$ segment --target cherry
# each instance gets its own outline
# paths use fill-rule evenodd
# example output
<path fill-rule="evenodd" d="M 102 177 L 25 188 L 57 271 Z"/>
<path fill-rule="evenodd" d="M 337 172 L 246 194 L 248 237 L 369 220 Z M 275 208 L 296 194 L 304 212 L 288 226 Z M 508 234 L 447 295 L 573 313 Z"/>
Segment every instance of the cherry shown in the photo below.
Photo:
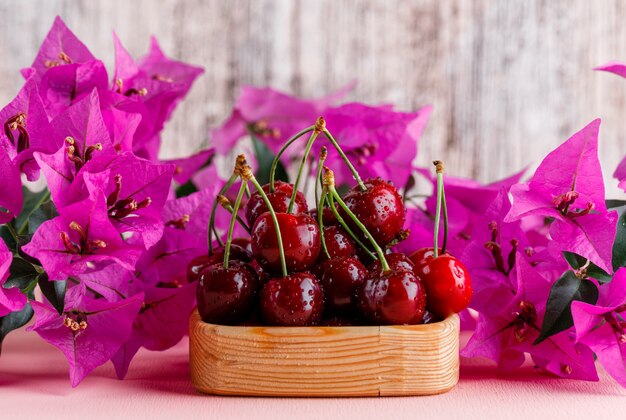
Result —
<path fill-rule="evenodd" d="M 223 248 L 209 256 L 205 254 L 193 258 L 189 263 L 187 267 L 187 279 L 189 283 L 193 282 L 198 280 L 203 269 L 213 264 L 217 264 L 223 262 L 224 258 L 224 250 Z M 253 258 L 252 252 L 241 246 L 233 243 L 231 246 L 230 257 L 231 260 L 239 260 L 245 262 L 251 262 Z"/>
<path fill-rule="evenodd" d="M 324 207 L 322 213 L 322 220 L 324 226 L 331 226 L 338 225 L 339 223 L 330 207 Z M 317 214 L 317 208 L 308 211 L 309 215 L 314 219 L 317 220 L 318 215 Z"/>
<path fill-rule="evenodd" d="M 238 261 L 230 261 L 228 269 L 221 263 L 210 265 L 203 270 L 200 276 L 197 291 L 198 310 L 203 320 L 208 323 L 233 325 L 245 319 L 251 312 L 258 288 L 259 282 L 257 274 L 249 264 Z"/>
<path fill-rule="evenodd" d="M 331 259 L 341 258 L 354 256 L 357 250 L 355 242 L 344 229 L 339 226 L 325 226 L 323 233 L 326 246 Z M 320 254 L 325 257 L 324 253 Z"/>
<path fill-rule="evenodd" d="M 283 213 L 287 212 L 289 204 L 293 191 L 293 185 L 280 181 L 276 181 L 274 192 L 270 192 L 270 184 L 266 184 L 262 188 L 276 213 Z M 253 226 L 257 220 L 261 215 L 269 210 L 261 194 L 256 190 L 251 196 L 246 205 L 245 211 L 247 220 L 250 226 Z M 295 199 L 292 213 L 299 213 L 308 211 L 308 205 L 305 197 L 302 193 L 298 191 Z"/>
<path fill-rule="evenodd" d="M 401 270 L 414 271 L 414 264 L 409 258 L 409 257 L 402 253 L 389 253 L 384 255 L 387 261 L 391 270 Z M 368 271 L 372 273 L 380 273 L 382 270 L 381 264 L 379 260 L 377 260 L 368 265 Z"/>
<path fill-rule="evenodd" d="M 232 240 L 232 244 L 237 245 L 243 248 L 248 251 L 249 251 L 251 257 L 252 255 L 252 251 L 251 242 L 250 238 L 240 237 L 239 238 L 235 238 Z M 231 252 L 233 252 L 232 250 L 231 248 Z"/>
<path fill-rule="evenodd" d="M 409 255 L 409 258 L 416 267 L 425 264 L 426 260 L 430 259 L 434 257 L 434 248 L 430 247 L 426 247 L 418 250 Z M 439 250 L 439 255 L 443 254 L 441 247 Z"/>
<path fill-rule="evenodd" d="M 379 325 L 384 324 L 394 325 L 403 324 L 417 324 L 422 322 L 426 304 L 426 294 L 425 289 L 418 277 L 412 271 L 402 270 L 392 270 L 386 273 L 370 272 L 359 292 L 358 302 L 363 315 L 371 321 Z"/>
<path fill-rule="evenodd" d="M 355 258 L 345 257 L 347 258 L 332 259 L 325 262 L 323 273 L 320 280 L 324 293 L 327 313 L 337 315 L 348 315 L 356 313 L 356 292 L 364 281 L 367 274 L 367 271 L 361 262 Z"/>
<path fill-rule="evenodd" d="M 318 324 L 322 320 L 323 306 L 323 293 L 318 281 L 312 274 L 304 272 L 298 272 L 282 278 L 275 278 L 266 283 L 261 292 L 261 309 L 264 320 L 270 325 L 301 326 Z"/>
<path fill-rule="evenodd" d="M 369 179 L 364 182 L 366 188 L 365 192 L 359 185 L 352 188 L 343 198 L 346 205 L 364 225 L 378 244 L 384 246 L 394 239 L 402 230 L 405 219 L 405 209 L 401 196 L 395 187 L 386 181 L 376 177 L 376 179 Z M 360 236 L 364 237 L 362 233 L 358 230 L 350 218 L 345 217 L 345 212 L 340 208 L 342 217 L 346 220 L 354 232 L 359 232 Z"/>
<path fill-rule="evenodd" d="M 276 215 L 284 249 L 286 267 L 289 272 L 307 270 L 315 264 L 321 248 L 319 227 L 314 220 L 306 213 L 293 214 L 281 213 L 276 213 Z M 252 230 L 252 248 L 254 256 L 262 267 L 269 272 L 275 274 L 281 273 L 281 259 L 278 241 L 273 220 L 270 212 L 265 212 L 258 218 Z"/>
<path fill-rule="evenodd" d="M 422 279 L 428 295 L 428 307 L 431 312 L 438 317 L 445 318 L 454 313 L 460 312 L 469 305 L 473 292 L 470 275 L 466 267 L 456 258 L 448 254 L 439 255 L 436 259 L 434 253 L 430 254 L 426 251 L 420 249 L 421 254 L 426 255 L 415 267 L 414 273 Z"/>

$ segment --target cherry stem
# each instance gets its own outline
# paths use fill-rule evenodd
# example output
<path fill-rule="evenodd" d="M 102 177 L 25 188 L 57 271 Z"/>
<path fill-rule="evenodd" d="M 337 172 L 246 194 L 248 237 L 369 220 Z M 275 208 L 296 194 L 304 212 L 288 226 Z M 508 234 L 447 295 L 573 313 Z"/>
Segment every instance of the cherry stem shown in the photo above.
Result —
<path fill-rule="evenodd" d="M 444 230 L 444 234 L 441 252 L 443 254 L 445 254 L 447 245 L 448 235 L 448 216 L 446 199 L 445 194 L 445 189 L 443 179 L 442 180 L 441 190 L 442 206 Z"/>
<path fill-rule="evenodd" d="M 287 277 L 288 274 L 286 265 L 285 256 L 281 234 L 276 214 L 272 206 L 270 201 L 264 191 L 262 187 L 258 182 L 250 170 L 250 174 L 248 174 L 248 179 L 253 185 L 259 193 L 267 206 L 273 221 L 275 229 L 281 262 L 281 266 L 283 277 Z"/>
<path fill-rule="evenodd" d="M 328 194 L 325 188 L 323 194 L 327 194 L 327 198 L 329 202 L 329 206 L 333 214 L 338 221 L 342 227 L 349 235 L 361 248 L 368 256 L 374 260 L 378 259 L 367 247 L 358 237 L 351 229 L 347 224 L 343 218 L 339 213 L 335 206 L 333 195 L 329 193 Z"/>
<path fill-rule="evenodd" d="M 208 242 L 209 256 L 213 255 L 213 243 L 212 236 L 214 231 L 219 244 L 221 239 L 215 230 L 214 224 L 215 220 L 215 215 L 217 208 L 219 202 L 218 197 L 225 194 L 238 178 L 238 174 L 233 173 L 227 182 L 216 197 L 213 203 L 210 216 L 208 230 Z"/>
<path fill-rule="evenodd" d="M 229 259 L 231 246 L 235 223 L 238 217 L 237 214 L 246 189 L 247 180 L 242 178 L 242 183 L 239 190 L 238 194 L 233 207 L 232 208 L 231 218 L 228 233 L 227 239 L 224 251 L 224 268 L 227 269 L 229 268 Z"/>
<path fill-rule="evenodd" d="M 249 227 L 245 221 L 238 215 L 238 209 L 236 212 L 235 210 L 226 197 L 224 197 L 224 202 L 221 202 L 223 208 L 227 210 L 230 214 L 236 218 L 236 220 L 243 229 L 250 235 L 251 231 Z M 246 183 L 244 191 L 248 190 L 247 185 L 247 183 Z"/>
<path fill-rule="evenodd" d="M 317 215 L 319 228 L 321 236 L 321 242 L 323 250 L 327 258 L 330 260 L 331 258 L 326 245 L 324 233 L 323 214 L 323 210 L 326 199 L 326 194 L 322 194 L 322 195 L 318 203 L 317 210 Z"/>
<path fill-rule="evenodd" d="M 324 133 L 328 139 L 340 155 L 342 159 L 346 164 L 349 168 L 352 173 L 354 178 L 362 190 L 366 191 L 367 189 L 362 180 L 359 174 L 355 168 L 349 160 L 341 148 L 336 140 L 329 131 L 329 130 L 325 128 Z"/>
<path fill-rule="evenodd" d="M 292 193 L 287 210 L 288 214 L 292 212 L 295 202 L 297 195 L 298 189 L 302 176 L 303 170 L 306 165 L 312 147 L 314 143 L 320 132 L 319 132 L 316 127 L 313 131 L 306 145 L 304 153 L 301 160 L 296 179 L 294 184 Z"/>
<path fill-rule="evenodd" d="M 318 190 L 322 179 L 322 174 L 323 164 L 327 156 L 327 148 L 324 146 L 322 146 L 318 159 L 316 171 L 315 182 L 314 192 L 315 196 L 315 204 L 319 203 L 319 194 Z"/>
<path fill-rule="evenodd" d="M 302 136 L 307 133 L 314 130 L 316 126 L 311 126 L 299 132 L 292 137 L 285 143 L 276 156 L 275 156 L 270 169 L 270 179 L 269 177 L 270 192 L 274 192 L 275 186 L 275 173 L 279 162 L 281 157 L 288 147 Z"/>
<path fill-rule="evenodd" d="M 436 167 L 436 175 L 437 179 L 436 184 L 436 209 L 435 214 L 434 237 L 434 247 L 433 251 L 434 255 L 434 258 L 438 258 L 439 254 L 438 241 L 439 227 L 440 223 L 443 192 L 443 162 L 439 161 L 434 161 L 433 163 Z"/>
<path fill-rule="evenodd" d="M 217 243 L 218 241 L 218 246 L 223 247 L 224 245 L 224 244 L 220 236 L 215 227 L 214 225 L 212 229 L 212 230 L 214 234 L 216 237 Z"/>

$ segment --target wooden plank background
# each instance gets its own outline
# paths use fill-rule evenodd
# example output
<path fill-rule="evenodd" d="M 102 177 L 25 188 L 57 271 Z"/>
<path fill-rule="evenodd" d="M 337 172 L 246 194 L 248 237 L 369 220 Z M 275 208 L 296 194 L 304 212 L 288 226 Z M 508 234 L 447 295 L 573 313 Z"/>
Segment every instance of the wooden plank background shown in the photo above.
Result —
<path fill-rule="evenodd" d="M 115 30 L 135 57 L 147 50 L 150 34 L 156 34 L 167 54 L 205 67 L 206 72 L 166 129 L 163 157 L 183 156 L 208 141 L 208 129 L 225 119 L 242 84 L 268 85 L 304 96 L 320 96 L 356 79 L 360 82 L 348 99 L 377 103 L 393 103 L 403 110 L 412 110 L 426 104 L 434 104 L 434 112 L 420 145 L 420 164 L 436 158 L 445 159 L 450 172 L 490 182 L 536 161 L 575 131 L 599 115 L 603 120 L 601 131 L 601 158 L 611 197 L 622 196 L 610 176 L 626 149 L 626 80 L 590 69 L 611 59 L 626 60 L 626 3 L 617 0 L 595 1 L 552 1 L 530 0 L 489 1 L 417 0 L 384 1 L 314 0 L 303 1 L 239 0 L 139 0 L 73 1 L 69 0 L 21 1 L 0 0 L 0 12 L 4 18 L 0 28 L 0 104 L 10 101 L 22 82 L 17 70 L 30 64 L 55 15 L 59 14 L 92 51 L 111 67 L 113 50 L 110 31 Z"/>

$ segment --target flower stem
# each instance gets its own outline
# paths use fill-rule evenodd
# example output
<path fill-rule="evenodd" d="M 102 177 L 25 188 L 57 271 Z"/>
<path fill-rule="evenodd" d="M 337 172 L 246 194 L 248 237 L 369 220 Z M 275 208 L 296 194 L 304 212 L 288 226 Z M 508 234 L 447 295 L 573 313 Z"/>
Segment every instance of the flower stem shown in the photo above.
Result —
<path fill-rule="evenodd" d="M 288 147 L 298 139 L 305 134 L 315 129 L 315 126 L 311 126 L 299 132 L 292 137 L 285 143 L 276 156 L 275 156 L 270 169 L 270 179 L 269 177 L 270 192 L 274 192 L 275 176 L 275 172 L 281 157 Z"/>
<path fill-rule="evenodd" d="M 439 161 L 434 161 L 433 163 L 436 167 L 436 175 L 437 179 L 436 184 L 436 209 L 435 214 L 434 237 L 434 247 L 433 251 L 434 255 L 434 258 L 438 258 L 439 254 L 438 241 L 439 227 L 440 223 L 442 202 L 443 192 L 443 162 Z"/>
<path fill-rule="evenodd" d="M 288 274 L 286 263 L 284 250 L 281 233 L 276 214 L 269 200 L 262 187 L 258 182 L 252 173 L 252 172 L 247 165 L 248 172 L 247 170 L 245 174 L 242 174 L 242 178 L 247 178 L 253 185 L 259 193 L 264 201 L 269 211 L 273 221 L 275 229 L 281 262 L 281 266 L 283 277 L 286 277 Z"/>
<path fill-rule="evenodd" d="M 320 132 L 316 129 L 314 129 L 306 145 L 304 153 L 301 160 L 296 179 L 294 184 L 292 193 L 287 210 L 287 214 L 293 212 L 293 208 L 304 168 L 305 167 L 309 157 L 310 151 L 314 143 Z"/>
<path fill-rule="evenodd" d="M 224 251 L 224 268 L 227 269 L 229 268 L 229 259 L 230 251 L 234 229 L 235 223 L 238 217 L 237 214 L 246 189 L 247 180 L 242 178 L 242 183 L 239 190 L 238 194 L 233 207 L 232 208 L 231 219 L 229 227 L 227 239 Z"/>
<path fill-rule="evenodd" d="M 334 200 L 332 194 L 328 193 L 327 197 L 331 211 L 342 227 L 349 235 L 361 248 L 368 256 L 374 260 L 378 259 L 367 247 L 350 228 L 342 217 L 337 210 L 335 206 Z M 325 189 L 323 194 L 327 194 Z"/>
<path fill-rule="evenodd" d="M 208 241 L 209 257 L 213 254 L 212 236 L 215 231 L 214 225 L 215 219 L 215 214 L 217 209 L 218 199 L 219 195 L 224 195 L 237 179 L 239 174 L 233 173 L 227 182 L 216 197 L 213 204 L 211 211 L 209 222 L 208 231 Z M 216 237 L 218 238 L 218 242 L 222 240 L 219 237 L 216 232 Z"/>
<path fill-rule="evenodd" d="M 355 168 L 349 160 L 341 148 L 336 140 L 329 131 L 325 127 L 324 133 L 328 139 L 340 155 L 342 159 L 346 164 L 349 168 L 352 173 L 354 178 L 362 190 L 366 192 L 366 188 L 360 176 Z"/>
<path fill-rule="evenodd" d="M 324 177 L 324 185 L 332 198 L 337 201 L 338 204 L 357 226 L 369 241 L 376 252 L 376 255 L 380 262 L 384 273 L 391 271 L 384 255 L 383 251 L 364 225 L 348 207 L 338 194 L 335 188 L 334 175 L 333 171 L 327 168 Z M 331 206 L 333 204 L 331 200 Z"/>

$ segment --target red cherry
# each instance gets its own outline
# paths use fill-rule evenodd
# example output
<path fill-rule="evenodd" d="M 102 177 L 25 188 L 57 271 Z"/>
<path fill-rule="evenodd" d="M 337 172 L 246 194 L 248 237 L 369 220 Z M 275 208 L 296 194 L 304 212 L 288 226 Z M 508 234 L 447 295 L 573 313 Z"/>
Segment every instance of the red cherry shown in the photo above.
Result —
<path fill-rule="evenodd" d="M 323 306 L 323 295 L 322 290 L 316 278 L 308 272 L 298 272 L 282 278 L 275 278 L 266 283 L 261 293 L 261 308 L 264 320 L 270 325 L 301 326 L 318 324 L 322 320 Z"/>
<path fill-rule="evenodd" d="M 357 185 L 350 190 L 343 199 L 347 206 L 363 224 L 378 244 L 382 246 L 386 245 L 400 233 L 403 227 L 405 218 L 405 208 L 401 197 L 396 188 L 388 182 L 378 178 L 364 181 L 366 188 L 365 192 Z M 360 230 L 341 208 L 341 215 L 355 233 L 359 233 L 367 243 L 367 239 Z"/>
<path fill-rule="evenodd" d="M 409 257 L 412 262 L 416 267 L 421 266 L 425 264 L 427 260 L 434 258 L 434 248 L 430 247 L 426 247 L 418 250 L 409 255 Z M 439 253 L 442 254 L 441 249 L 439 249 Z"/>
<path fill-rule="evenodd" d="M 293 185 L 280 181 L 275 181 L 275 188 L 274 192 L 270 192 L 270 185 L 267 184 L 262 187 L 268 198 L 273 208 L 276 213 L 286 213 L 293 191 Z M 245 210 L 246 218 L 248 222 L 249 226 L 253 226 L 257 220 L 261 215 L 269 210 L 259 192 L 255 191 L 251 196 L 246 205 Z M 305 196 L 299 191 L 297 191 L 292 213 L 299 213 L 308 211 L 308 205 Z"/>
<path fill-rule="evenodd" d="M 428 309 L 435 315 L 442 318 L 446 318 L 452 314 L 460 312 L 469 305 L 473 292 L 470 275 L 465 266 L 458 260 L 454 257 L 448 254 L 444 254 L 434 259 L 434 255 L 426 256 L 415 268 L 415 273 L 422 279 L 428 295 Z"/>
<path fill-rule="evenodd" d="M 288 272 L 309 270 L 315 263 L 321 247 L 319 227 L 311 217 L 305 213 L 294 214 L 276 213 L 277 219 L 281 234 Z M 271 213 L 265 212 L 258 218 L 252 230 L 252 247 L 254 256 L 262 267 L 269 272 L 275 274 L 281 273 L 281 263 L 277 237 Z"/>
<path fill-rule="evenodd" d="M 356 253 L 356 245 L 354 241 L 344 229 L 339 226 L 325 226 L 323 231 L 326 247 L 331 259 L 335 259 L 354 256 Z M 325 258 L 325 252 L 320 254 Z"/>
<path fill-rule="evenodd" d="M 327 313 L 335 315 L 350 315 L 357 312 L 356 297 L 356 293 L 364 281 L 367 275 L 367 271 L 361 262 L 355 258 L 342 258 L 327 260 L 324 265 L 324 270 L 320 280 L 324 293 Z"/>
<path fill-rule="evenodd" d="M 238 237 L 240 238 L 233 238 L 232 243 L 233 245 L 237 245 L 246 250 L 249 251 L 251 257 L 252 255 L 251 241 L 250 238 Z M 232 252 L 232 247 L 231 249 L 231 254 Z"/>
<path fill-rule="evenodd" d="M 198 280 L 202 271 L 207 267 L 213 264 L 222 263 L 224 258 L 224 248 L 218 250 L 211 256 L 204 254 L 193 258 L 189 263 L 187 267 L 187 279 L 189 283 L 193 282 Z M 239 260 L 245 262 L 251 262 L 253 259 L 252 251 L 232 242 L 229 257 L 230 261 Z"/>
<path fill-rule="evenodd" d="M 322 214 L 322 220 L 324 226 L 331 226 L 338 225 L 339 223 L 330 207 L 324 207 Z M 317 208 L 308 211 L 309 215 L 315 220 L 317 220 Z"/>
<path fill-rule="evenodd" d="M 414 271 L 414 265 L 407 255 L 400 253 L 388 253 L 390 254 L 385 254 L 385 258 L 391 270 L 401 270 Z M 376 260 L 368 266 L 368 271 L 372 273 L 380 273 L 382 269 L 380 261 Z"/>
<path fill-rule="evenodd" d="M 358 300 L 362 313 L 371 321 L 378 325 L 385 324 L 391 325 L 408 324 L 417 324 L 422 322 L 426 304 L 426 294 L 425 289 L 418 277 L 412 271 L 402 270 L 392 270 L 387 273 L 370 272 L 359 292 Z"/>
<path fill-rule="evenodd" d="M 230 261 L 228 270 L 221 264 L 214 264 L 207 267 L 201 273 L 198 285 L 197 294 L 198 310 L 203 320 L 208 323 L 234 325 L 245 319 L 253 309 L 259 282 L 256 272 L 249 264 L 238 261 Z"/>

